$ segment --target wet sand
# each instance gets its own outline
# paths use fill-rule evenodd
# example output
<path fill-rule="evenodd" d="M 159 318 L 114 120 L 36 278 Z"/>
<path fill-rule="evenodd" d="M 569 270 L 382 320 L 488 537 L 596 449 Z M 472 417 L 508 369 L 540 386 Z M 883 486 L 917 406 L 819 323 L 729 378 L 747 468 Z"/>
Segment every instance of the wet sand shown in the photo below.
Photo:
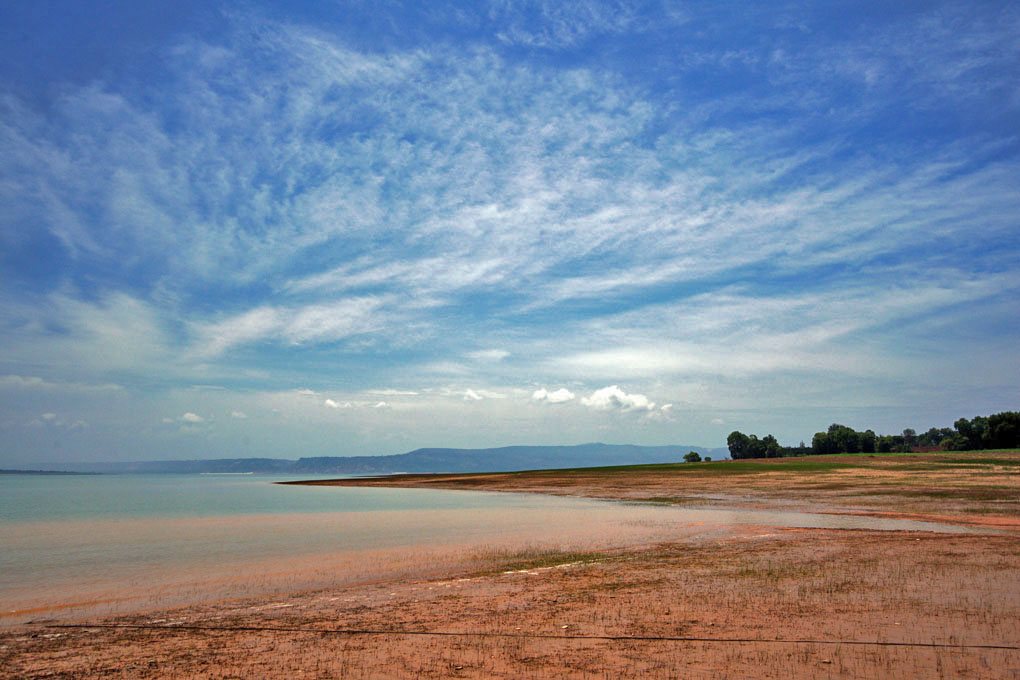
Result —
<path fill-rule="evenodd" d="M 250 599 L 98 620 L 89 623 L 139 628 L 50 628 L 42 622 L 0 634 L 0 677 L 199 678 L 313 677 L 318 678 L 462 677 L 597 678 L 636 677 L 853 677 L 857 678 L 930 677 L 1020 678 L 1020 543 L 1011 506 L 987 495 L 942 503 L 905 494 L 891 502 L 868 503 L 870 485 L 855 506 L 848 494 L 822 503 L 835 489 L 806 489 L 794 482 L 783 495 L 781 478 L 716 481 L 709 490 L 667 479 L 642 487 L 640 475 L 600 483 L 620 494 L 656 494 L 657 502 L 687 503 L 691 493 L 738 500 L 749 505 L 830 512 L 918 516 L 995 527 L 995 534 L 781 528 L 761 526 L 713 526 L 655 544 L 566 553 L 548 549 L 494 550 L 470 567 L 427 578 L 413 577 L 268 598 Z M 948 488 L 977 488 L 976 479 L 1010 475 L 1001 469 L 963 471 Z M 597 496 L 599 483 L 571 487 L 565 474 L 548 486 L 557 492 Z M 853 475 L 875 478 L 892 473 L 856 469 Z M 930 486 L 943 485 L 935 476 L 923 481 Z M 419 483 L 386 477 L 386 483 Z M 535 482 L 517 480 L 514 490 Z M 993 502 L 999 513 L 984 511 Z"/>

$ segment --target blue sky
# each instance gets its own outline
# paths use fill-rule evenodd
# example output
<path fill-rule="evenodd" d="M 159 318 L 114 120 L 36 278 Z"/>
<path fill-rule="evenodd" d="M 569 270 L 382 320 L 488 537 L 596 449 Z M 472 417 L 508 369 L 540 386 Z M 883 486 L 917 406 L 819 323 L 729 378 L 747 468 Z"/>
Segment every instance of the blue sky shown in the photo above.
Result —
<path fill-rule="evenodd" d="M 7 3 L 0 11 L 0 466 L 76 460 L 383 454 L 423 447 L 597 442 L 723 446 L 730 430 L 769 433 L 792 445 L 835 422 L 886 432 L 951 425 L 954 419 L 1020 407 L 1020 216 L 1020 9 L 1013 3 L 477 2 Z"/>

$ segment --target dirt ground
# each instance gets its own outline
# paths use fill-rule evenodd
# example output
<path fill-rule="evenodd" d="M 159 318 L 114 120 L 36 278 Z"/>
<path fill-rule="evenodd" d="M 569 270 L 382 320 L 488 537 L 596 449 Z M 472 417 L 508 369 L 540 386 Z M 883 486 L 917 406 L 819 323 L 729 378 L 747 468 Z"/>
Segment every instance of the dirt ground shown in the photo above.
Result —
<path fill-rule="evenodd" d="M 494 554 L 487 568 L 430 580 L 405 580 L 259 600 L 237 601 L 88 622 L 98 627 L 51 627 L 42 622 L 0 633 L 0 677 L 16 678 L 792 678 L 1020 678 L 1020 539 L 1013 512 L 965 512 L 987 501 L 954 497 L 948 509 L 910 495 L 900 495 L 901 505 L 860 503 L 820 502 L 833 489 L 781 491 L 783 474 L 797 476 L 792 470 L 754 481 L 720 474 L 711 488 L 664 480 L 627 487 L 622 477 L 580 488 L 549 477 L 542 481 L 561 492 L 598 496 L 609 486 L 626 495 L 638 486 L 649 501 L 682 503 L 693 492 L 760 505 L 794 505 L 819 511 L 906 514 L 953 519 L 996 529 L 984 534 L 734 527 L 674 542 L 593 553 Z M 977 484 L 977 470 L 966 470 L 953 481 L 922 479 L 916 485 L 943 490 L 1000 484 L 1002 478 Z M 490 476 L 488 486 L 518 490 L 532 481 L 505 485 Z M 1008 465 L 986 471 L 1015 483 Z"/>

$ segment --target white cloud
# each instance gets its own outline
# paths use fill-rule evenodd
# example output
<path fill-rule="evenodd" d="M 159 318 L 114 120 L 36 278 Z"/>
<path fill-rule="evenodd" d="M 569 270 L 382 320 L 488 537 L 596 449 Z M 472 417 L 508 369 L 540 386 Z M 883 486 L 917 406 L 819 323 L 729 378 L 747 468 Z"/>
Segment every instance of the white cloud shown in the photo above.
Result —
<path fill-rule="evenodd" d="M 380 401 L 375 404 L 371 407 L 377 409 L 386 408 L 391 407 L 389 403 L 384 401 Z"/>
<path fill-rule="evenodd" d="M 503 399 L 506 395 L 500 392 L 482 389 L 478 389 L 473 391 L 481 397 L 487 399 Z"/>
<path fill-rule="evenodd" d="M 38 377 L 29 376 L 5 375 L 0 378 L 0 386 L 4 387 L 28 389 L 31 388 L 41 388 L 52 387 L 52 383 L 47 382 Z"/>
<path fill-rule="evenodd" d="M 582 398 L 581 403 L 586 406 L 599 410 L 642 411 L 653 411 L 656 403 L 650 401 L 645 395 L 624 393 L 618 386 L 614 385 L 603 388 L 592 393 L 590 397 Z"/>
<path fill-rule="evenodd" d="M 550 392 L 542 388 L 532 394 L 533 401 L 555 404 L 565 403 L 574 399 L 576 395 L 565 388 L 561 388 L 557 390 Z"/>
<path fill-rule="evenodd" d="M 188 412 L 183 414 L 180 418 L 182 422 L 190 424 L 198 424 L 206 422 L 206 419 L 192 412 Z"/>
<path fill-rule="evenodd" d="M 346 409 L 352 407 L 352 403 L 348 401 L 343 402 L 339 402 L 334 400 L 328 397 L 324 402 L 325 406 L 332 409 Z"/>
<path fill-rule="evenodd" d="M 378 329 L 383 317 L 379 311 L 385 301 L 378 298 L 352 298 L 336 302 L 290 307 L 263 306 L 216 322 L 204 322 L 193 325 L 195 342 L 192 352 L 196 358 L 213 358 L 233 347 L 261 341 L 274 341 L 294 345 L 334 342 L 354 335 Z"/>
<path fill-rule="evenodd" d="M 237 419 L 247 419 L 248 416 L 245 412 L 237 410 L 233 410 L 231 413 L 231 417 Z"/>
<path fill-rule="evenodd" d="M 644 420 L 655 422 L 674 422 L 673 411 L 673 404 L 665 404 L 656 409 L 652 403 L 651 407 L 644 416 Z"/>
<path fill-rule="evenodd" d="M 526 0 L 510 2 L 495 2 L 490 5 L 489 15 L 498 25 L 497 39 L 508 44 L 551 49 L 564 49 L 574 47 L 600 35 L 620 33 L 643 26 L 646 19 L 640 18 L 634 7 L 628 3 L 606 2 L 591 2 L 587 0 Z M 675 20 L 675 15 L 668 13 L 658 18 L 659 22 Z"/>
<path fill-rule="evenodd" d="M 345 384 L 362 414 L 381 398 L 407 407 L 409 391 L 366 391 L 370 384 L 450 384 L 443 408 L 469 410 L 464 402 L 496 394 L 467 385 L 527 385 L 536 374 L 547 384 L 654 384 L 656 393 L 690 401 L 678 384 L 701 382 L 695 400 L 710 410 L 732 407 L 732 395 L 773 404 L 795 394 L 816 403 L 820 385 L 872 384 L 871 403 L 908 390 L 880 390 L 876 377 L 941 383 L 950 395 L 980 361 L 993 382 L 1016 374 L 1011 303 L 1017 298 L 1016 199 L 1017 158 L 1013 133 L 981 125 L 983 108 L 1004 122 L 1015 113 L 1016 14 L 948 9 L 887 21 L 845 43 L 823 37 L 768 44 L 773 60 L 753 44 L 718 46 L 697 39 L 706 19 L 690 9 L 694 26 L 673 64 L 698 77 L 719 68 L 737 75 L 731 96 L 702 99 L 692 91 L 680 107 L 635 71 L 628 77 L 606 61 L 532 59 L 533 46 L 556 49 L 635 29 L 641 21 L 627 2 L 501 1 L 488 5 L 502 41 L 527 47 L 511 51 L 436 41 L 426 47 L 360 52 L 328 30 L 232 17 L 235 32 L 207 45 L 187 38 L 163 55 L 171 76 L 128 86 L 116 80 L 65 89 L 44 114 L 10 95 L 0 98 L 0 224 L 5 251 L 26 224 L 56 238 L 68 255 L 66 280 L 29 301 L 0 303 L 0 352 L 9 371 L 38 374 L 0 377 L 5 395 L 35 399 L 15 423 L 48 409 L 71 414 L 68 396 L 35 393 L 115 390 L 114 379 L 146 398 L 151 384 L 239 378 L 264 390 L 282 390 L 309 378 L 318 386 Z M 935 109 L 950 113 L 932 144 L 910 144 L 892 134 L 865 145 L 857 136 L 891 116 L 905 101 L 920 122 Z M 337 424 L 323 393 L 286 391 L 287 414 Z M 217 415 L 251 402 L 190 398 L 146 413 L 145 423 L 188 408 Z M 657 414 L 630 395 L 596 395 L 586 405 Z M 565 388 L 533 393 L 534 403 L 571 403 L 576 395 Z M 493 407 L 527 407 L 527 391 Z M 953 140 L 945 138 L 963 118 L 975 123 Z M 1005 312 L 980 312 L 991 295 Z M 932 337 L 945 338 L 939 352 L 922 349 Z M 774 86 L 761 98 L 747 80 Z M 947 100 L 970 102 L 964 118 Z M 90 281 L 88 297 L 73 282 Z"/>
<path fill-rule="evenodd" d="M 471 352 L 467 354 L 468 358 L 478 361 L 498 362 L 510 355 L 509 351 L 501 349 L 490 349 Z"/>

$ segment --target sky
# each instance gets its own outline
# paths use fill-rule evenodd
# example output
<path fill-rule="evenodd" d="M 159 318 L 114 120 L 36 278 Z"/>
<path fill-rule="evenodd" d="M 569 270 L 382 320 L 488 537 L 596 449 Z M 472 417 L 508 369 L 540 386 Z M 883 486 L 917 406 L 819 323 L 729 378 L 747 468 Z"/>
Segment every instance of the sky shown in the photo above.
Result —
<path fill-rule="evenodd" d="M 0 468 L 71 461 L 396 454 L 424 446 L 465 447 L 592 442 L 723 446 L 730 431 L 773 435 L 792 446 L 835 422 L 882 433 L 950 426 L 956 420 L 1020 407 L 1020 5 L 1008 2 L 671 2 L 615 0 L 168 2 L 39 0 L 0 9 Z"/>

